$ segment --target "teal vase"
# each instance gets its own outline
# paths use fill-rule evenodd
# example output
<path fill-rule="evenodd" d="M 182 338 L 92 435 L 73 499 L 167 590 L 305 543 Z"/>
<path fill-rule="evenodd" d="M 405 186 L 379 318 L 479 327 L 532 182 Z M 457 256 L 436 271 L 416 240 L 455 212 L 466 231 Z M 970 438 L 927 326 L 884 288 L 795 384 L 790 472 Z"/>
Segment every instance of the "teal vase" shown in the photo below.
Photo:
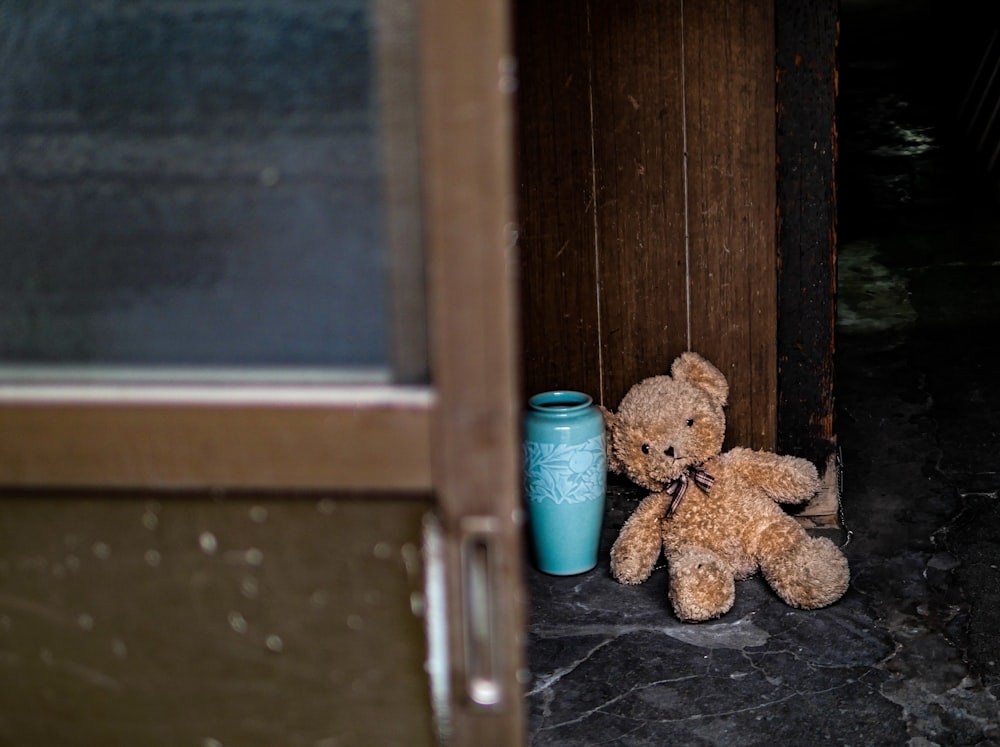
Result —
<path fill-rule="evenodd" d="M 586 572 L 596 566 L 605 502 L 607 472 L 604 418 L 590 396 L 576 391 L 550 391 L 531 396 L 524 420 L 524 468 L 528 531 L 536 565 L 541 571 L 555 575 L 572 575 Z"/>

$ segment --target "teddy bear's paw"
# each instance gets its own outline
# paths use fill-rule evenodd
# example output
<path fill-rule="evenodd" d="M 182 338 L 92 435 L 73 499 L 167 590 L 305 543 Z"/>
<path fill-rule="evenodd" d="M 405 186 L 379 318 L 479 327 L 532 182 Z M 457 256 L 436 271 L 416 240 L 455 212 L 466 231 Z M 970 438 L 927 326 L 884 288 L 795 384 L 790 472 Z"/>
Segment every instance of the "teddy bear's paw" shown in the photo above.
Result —
<path fill-rule="evenodd" d="M 732 570 L 715 554 L 706 550 L 691 550 L 671 557 L 669 562 L 670 574 L 669 596 L 675 613 L 682 621 L 698 622 L 717 618 L 731 609 L 735 599 L 735 582 Z"/>
<path fill-rule="evenodd" d="M 660 547 L 658 540 L 654 544 L 629 543 L 620 536 L 613 546 L 610 554 L 612 576 L 620 583 L 628 585 L 639 585 L 648 579 L 659 557 Z"/>
<path fill-rule="evenodd" d="M 632 585 L 643 583 L 650 576 L 655 565 L 660 556 L 662 544 L 662 532 L 660 520 L 671 497 L 665 494 L 654 493 L 646 496 L 622 527 L 617 538 L 612 547 L 610 556 L 612 576 L 621 583 Z"/>
<path fill-rule="evenodd" d="M 796 460 L 791 465 L 786 479 L 787 483 L 782 494 L 779 494 L 779 500 L 794 503 L 804 502 L 812 498 L 820 488 L 821 484 L 816 467 L 811 463 L 803 459 L 792 458 Z"/>
<path fill-rule="evenodd" d="M 761 564 L 765 577 L 776 593 L 790 606 L 806 609 L 818 609 L 829 605 L 840 599 L 849 587 L 850 573 L 847 559 L 836 545 L 827 538 L 810 538 L 785 556 Z"/>

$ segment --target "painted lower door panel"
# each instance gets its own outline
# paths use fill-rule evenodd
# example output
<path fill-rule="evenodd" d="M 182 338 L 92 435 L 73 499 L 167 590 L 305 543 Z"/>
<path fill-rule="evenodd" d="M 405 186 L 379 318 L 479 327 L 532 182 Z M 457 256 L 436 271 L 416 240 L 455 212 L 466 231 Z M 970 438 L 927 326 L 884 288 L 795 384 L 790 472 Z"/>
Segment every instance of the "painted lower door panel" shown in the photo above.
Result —
<path fill-rule="evenodd" d="M 0 502 L 0 681 L 0 743 L 14 745 L 189 745 L 193 747 L 434 744 L 424 616 L 423 536 L 430 500 L 337 496 L 297 497 L 119 494 L 7 494 Z"/>

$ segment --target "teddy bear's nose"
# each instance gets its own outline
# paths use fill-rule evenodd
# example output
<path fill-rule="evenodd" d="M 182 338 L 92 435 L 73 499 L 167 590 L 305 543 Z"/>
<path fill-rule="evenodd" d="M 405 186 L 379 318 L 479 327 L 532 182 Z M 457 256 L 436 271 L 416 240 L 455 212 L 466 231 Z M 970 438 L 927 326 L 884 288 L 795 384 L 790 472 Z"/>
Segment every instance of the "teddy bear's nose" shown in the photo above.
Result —
<path fill-rule="evenodd" d="M 664 454 L 669 457 L 674 457 L 675 455 L 674 448 L 671 446 L 664 450 Z"/>

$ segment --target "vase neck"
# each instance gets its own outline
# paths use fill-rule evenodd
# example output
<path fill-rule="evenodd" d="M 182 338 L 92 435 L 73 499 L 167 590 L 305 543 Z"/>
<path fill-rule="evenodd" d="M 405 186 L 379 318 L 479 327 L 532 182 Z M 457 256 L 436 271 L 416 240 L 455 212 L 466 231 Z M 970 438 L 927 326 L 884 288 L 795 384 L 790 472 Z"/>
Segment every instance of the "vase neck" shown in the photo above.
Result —
<path fill-rule="evenodd" d="M 584 411 L 591 407 L 593 402 L 590 396 L 581 392 L 561 390 L 555 390 L 534 395 L 529 400 L 529 408 L 535 412 L 556 415 L 566 415 Z"/>

